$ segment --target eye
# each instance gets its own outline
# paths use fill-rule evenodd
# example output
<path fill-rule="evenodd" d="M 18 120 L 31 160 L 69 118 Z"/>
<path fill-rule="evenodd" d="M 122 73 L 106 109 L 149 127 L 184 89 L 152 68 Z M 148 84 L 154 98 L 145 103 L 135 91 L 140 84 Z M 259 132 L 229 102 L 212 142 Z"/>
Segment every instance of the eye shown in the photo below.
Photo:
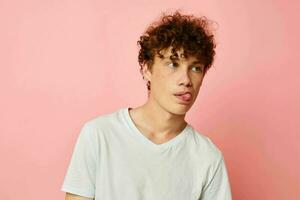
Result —
<path fill-rule="evenodd" d="M 172 63 L 168 63 L 168 66 L 172 67 L 171 68 L 179 66 L 178 65 L 178 63 L 174 62 L 170 62 Z"/>
<path fill-rule="evenodd" d="M 196 66 L 192 68 L 194 68 L 197 69 L 194 71 L 198 72 L 202 72 L 202 67 Z"/>

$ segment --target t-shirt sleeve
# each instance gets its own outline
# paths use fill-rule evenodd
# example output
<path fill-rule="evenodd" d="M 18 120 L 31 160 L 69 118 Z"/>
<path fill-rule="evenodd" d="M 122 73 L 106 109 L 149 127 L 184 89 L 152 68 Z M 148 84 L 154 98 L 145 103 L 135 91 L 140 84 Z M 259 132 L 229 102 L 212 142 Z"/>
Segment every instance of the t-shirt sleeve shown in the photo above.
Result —
<path fill-rule="evenodd" d="M 96 167 L 97 163 L 97 155 L 96 138 L 92 136 L 95 135 L 86 122 L 81 129 L 80 133 L 77 139 L 69 165 L 64 180 L 61 190 L 62 191 L 74 194 L 81 196 L 90 198 L 94 198 L 95 194 Z"/>
<path fill-rule="evenodd" d="M 221 155 L 219 159 L 217 164 L 216 169 L 209 181 L 203 188 L 200 199 L 198 200 L 232 200 L 231 189 L 226 167 L 224 159 L 222 154 L 219 155 Z"/>

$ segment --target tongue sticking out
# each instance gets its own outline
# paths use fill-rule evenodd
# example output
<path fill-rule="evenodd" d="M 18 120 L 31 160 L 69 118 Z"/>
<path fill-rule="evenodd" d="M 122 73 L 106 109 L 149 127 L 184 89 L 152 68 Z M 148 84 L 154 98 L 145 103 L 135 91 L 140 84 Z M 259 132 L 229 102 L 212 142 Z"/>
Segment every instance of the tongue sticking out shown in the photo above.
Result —
<path fill-rule="evenodd" d="M 186 94 L 180 95 L 184 100 L 189 100 L 191 98 L 191 94 L 187 93 Z"/>

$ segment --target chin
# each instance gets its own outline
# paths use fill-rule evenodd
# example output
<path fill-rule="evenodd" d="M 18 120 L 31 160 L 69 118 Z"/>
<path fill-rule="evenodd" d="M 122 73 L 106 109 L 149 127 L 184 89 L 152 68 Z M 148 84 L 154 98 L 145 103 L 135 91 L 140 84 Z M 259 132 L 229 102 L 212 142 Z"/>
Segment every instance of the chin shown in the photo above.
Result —
<path fill-rule="evenodd" d="M 173 113 L 179 115 L 184 115 L 189 111 L 190 107 L 190 106 L 178 104 L 173 110 Z"/>

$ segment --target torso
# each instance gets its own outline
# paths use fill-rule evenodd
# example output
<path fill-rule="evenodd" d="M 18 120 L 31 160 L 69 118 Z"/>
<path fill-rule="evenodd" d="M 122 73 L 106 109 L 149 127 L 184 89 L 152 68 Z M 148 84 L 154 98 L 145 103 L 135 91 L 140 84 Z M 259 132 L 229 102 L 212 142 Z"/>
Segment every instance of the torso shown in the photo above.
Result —
<path fill-rule="evenodd" d="M 176 134 L 170 135 L 166 135 L 162 137 L 157 137 L 155 133 L 151 132 L 150 130 L 145 127 L 145 125 L 140 122 L 139 117 L 137 117 L 135 112 L 132 108 L 128 110 L 130 111 L 129 112 L 131 117 L 136 126 L 142 134 L 146 137 L 151 141 L 156 144 L 161 144 L 166 142 L 177 136 Z"/>

